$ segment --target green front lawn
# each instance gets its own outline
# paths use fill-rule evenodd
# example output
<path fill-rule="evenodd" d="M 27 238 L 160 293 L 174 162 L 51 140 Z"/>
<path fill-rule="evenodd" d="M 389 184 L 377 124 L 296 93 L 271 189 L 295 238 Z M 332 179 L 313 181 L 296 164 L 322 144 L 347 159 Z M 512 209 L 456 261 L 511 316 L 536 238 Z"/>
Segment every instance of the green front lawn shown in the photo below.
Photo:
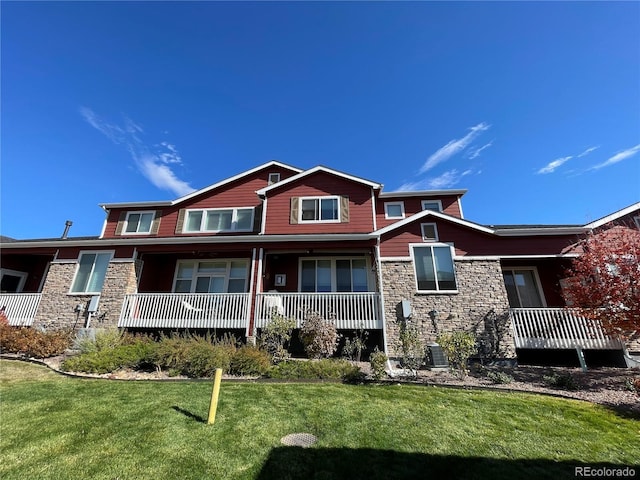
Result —
<path fill-rule="evenodd" d="M 622 418 L 609 410 L 586 403 L 534 395 L 499 392 L 471 391 L 408 385 L 360 386 L 328 384 L 223 383 L 215 426 L 206 424 L 212 382 L 128 382 L 64 378 L 39 366 L 13 361 L 0 361 L 0 429 L 1 479 L 223 479 L 442 478 L 574 478 L 574 466 L 635 467 L 640 475 L 640 421 Z M 281 446 L 280 437 L 297 431 L 316 434 L 319 442 L 311 449 Z"/>

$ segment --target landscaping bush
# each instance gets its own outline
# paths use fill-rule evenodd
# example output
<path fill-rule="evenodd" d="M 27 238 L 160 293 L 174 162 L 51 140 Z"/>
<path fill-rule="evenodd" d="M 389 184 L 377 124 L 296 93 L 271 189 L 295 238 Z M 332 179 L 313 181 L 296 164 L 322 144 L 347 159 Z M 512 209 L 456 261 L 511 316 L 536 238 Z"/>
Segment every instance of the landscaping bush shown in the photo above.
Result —
<path fill-rule="evenodd" d="M 514 377 L 504 372 L 498 371 L 488 371 L 486 375 L 489 380 L 490 380 L 495 384 L 508 384 L 514 381 Z"/>
<path fill-rule="evenodd" d="M 475 336 L 471 333 L 463 331 L 455 331 L 453 332 L 440 334 L 437 338 L 436 341 L 442 348 L 447 356 L 451 368 L 457 373 L 460 378 L 464 378 L 468 372 L 468 360 L 473 354 L 477 352 L 476 341 Z"/>
<path fill-rule="evenodd" d="M 400 323 L 399 334 L 397 344 L 401 353 L 401 363 L 404 368 L 409 370 L 414 377 L 417 376 L 417 370 L 423 365 L 425 358 L 425 346 L 420 337 L 419 331 L 415 326 L 411 326 L 408 322 L 405 321 Z"/>
<path fill-rule="evenodd" d="M 579 384 L 570 372 L 562 373 L 552 372 L 551 374 L 543 376 L 543 381 L 547 386 L 558 389 L 567 390 L 579 390 Z"/>
<path fill-rule="evenodd" d="M 196 378 L 201 377 L 213 377 L 216 369 L 220 368 L 225 373 L 229 372 L 232 357 L 235 351 L 235 346 L 221 344 L 215 345 L 205 338 L 200 338 L 194 337 L 186 341 L 186 350 L 184 353 L 184 362 L 180 369 L 182 373 L 190 377 Z"/>
<path fill-rule="evenodd" d="M 123 344 L 124 333 L 116 328 L 108 328 L 104 329 L 96 329 L 94 338 L 87 335 L 77 338 L 74 342 L 74 348 L 80 351 L 80 353 L 90 353 L 114 348 Z"/>
<path fill-rule="evenodd" d="M 286 359 L 290 357 L 287 347 L 291 339 L 293 330 L 296 325 L 295 319 L 276 313 L 272 315 L 268 324 L 262 328 L 258 340 L 258 344 L 272 356 L 275 363 Z"/>
<path fill-rule="evenodd" d="M 271 367 L 271 356 L 265 351 L 253 346 L 247 345 L 236 350 L 231 358 L 230 373 L 236 375 L 248 375 L 253 376 L 257 375 L 261 376 L 267 373 Z"/>
<path fill-rule="evenodd" d="M 216 369 L 220 368 L 226 373 L 230 371 L 231 360 L 236 348 L 236 341 L 234 336 L 227 336 L 220 340 L 213 339 L 209 336 L 201 337 L 193 335 L 189 336 L 182 336 L 176 335 L 161 338 L 155 350 L 153 361 L 157 368 L 167 370 L 172 374 L 181 374 L 191 377 L 213 377 Z"/>
<path fill-rule="evenodd" d="M 77 355 L 66 360 L 62 363 L 61 368 L 66 371 L 70 371 L 101 374 L 113 372 L 122 368 L 139 369 L 147 368 L 153 364 L 156 343 L 141 341 L 132 344 L 122 345 L 111 348 L 105 348 L 101 350 Z"/>
<path fill-rule="evenodd" d="M 339 380 L 347 382 L 360 381 L 363 377 L 361 370 L 356 366 L 345 360 L 331 359 L 309 360 L 308 361 L 292 360 L 282 362 L 272 368 L 268 374 L 269 378 L 294 380 L 295 379 L 320 379 Z"/>
<path fill-rule="evenodd" d="M 326 320 L 317 312 L 308 311 L 305 316 L 304 322 L 300 331 L 300 337 L 309 358 L 317 359 L 330 357 L 336 351 L 339 338 L 335 324 L 333 322 Z"/>
<path fill-rule="evenodd" d="M 375 380 L 380 380 L 386 376 L 386 363 L 388 359 L 387 355 L 376 347 L 373 352 L 370 356 L 370 362 L 372 375 Z"/>
<path fill-rule="evenodd" d="M 360 328 L 356 331 L 354 331 L 354 335 L 353 339 L 347 338 L 345 339 L 345 343 L 342 350 L 342 355 L 347 358 L 353 361 L 360 362 L 362 353 L 366 347 L 366 341 L 370 333 L 362 328 Z"/>
<path fill-rule="evenodd" d="M 13 353 L 22 354 L 28 357 L 41 358 L 45 358 L 61 354 L 71 345 L 72 333 L 68 330 L 54 330 L 45 332 L 29 327 L 14 327 L 5 322 L 0 322 L 0 348 L 2 353 Z"/>

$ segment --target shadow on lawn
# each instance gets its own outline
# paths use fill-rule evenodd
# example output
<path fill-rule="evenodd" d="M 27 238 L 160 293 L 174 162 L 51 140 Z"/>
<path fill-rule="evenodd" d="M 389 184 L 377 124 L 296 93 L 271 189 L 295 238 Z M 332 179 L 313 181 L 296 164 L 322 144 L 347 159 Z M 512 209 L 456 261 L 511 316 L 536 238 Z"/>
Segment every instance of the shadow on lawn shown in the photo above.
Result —
<path fill-rule="evenodd" d="M 627 476 L 623 478 L 640 478 L 640 466 L 620 465 L 608 463 L 589 464 L 568 461 L 558 462 L 542 459 L 527 459 L 515 460 L 472 457 L 447 456 L 369 449 L 341 449 L 286 447 L 276 447 L 271 452 L 261 471 L 257 477 L 258 480 L 329 479 L 367 480 L 384 479 L 509 479 L 542 479 L 581 478 L 576 473 L 576 468 L 605 469 L 624 469 L 628 467 L 635 469 L 635 476 Z"/>
<path fill-rule="evenodd" d="M 170 407 L 177 412 L 182 414 L 198 422 L 203 423 L 207 423 L 206 419 L 187 410 L 183 409 L 180 407 L 174 405 L 174 406 Z"/>

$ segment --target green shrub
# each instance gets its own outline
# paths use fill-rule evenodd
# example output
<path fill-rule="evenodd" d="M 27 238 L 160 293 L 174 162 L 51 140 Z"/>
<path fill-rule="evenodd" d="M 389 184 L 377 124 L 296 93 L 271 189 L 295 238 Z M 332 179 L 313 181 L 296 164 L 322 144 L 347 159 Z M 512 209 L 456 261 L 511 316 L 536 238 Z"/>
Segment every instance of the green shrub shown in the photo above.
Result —
<path fill-rule="evenodd" d="M 451 368 L 457 373 L 459 377 L 464 378 L 468 372 L 468 360 L 473 354 L 477 352 L 476 341 L 475 336 L 471 333 L 463 331 L 455 331 L 453 332 L 440 334 L 436 339 L 437 343 L 441 346 L 447 356 Z"/>
<path fill-rule="evenodd" d="M 30 327 L 13 327 L 2 321 L 0 324 L 0 348 L 2 353 L 15 353 L 22 354 L 28 357 L 41 358 L 45 358 L 61 354 L 71 345 L 72 337 L 71 331 L 67 330 L 53 330 L 44 332 Z"/>
<path fill-rule="evenodd" d="M 292 333 L 296 325 L 295 319 L 276 313 L 274 313 L 266 326 L 262 328 L 258 340 L 258 344 L 270 354 L 275 362 L 279 362 L 290 357 L 287 347 L 291 339 Z"/>
<path fill-rule="evenodd" d="M 490 380 L 495 384 L 508 384 L 514 381 L 514 377 L 504 372 L 498 371 L 488 371 L 486 375 L 489 380 Z"/>
<path fill-rule="evenodd" d="M 235 351 L 231 359 L 230 369 L 230 373 L 236 375 L 248 375 L 253 376 L 257 375 L 261 376 L 267 373 L 271 367 L 271 357 L 266 351 L 250 345 L 245 345 Z"/>
<path fill-rule="evenodd" d="M 71 371 L 100 374 L 113 372 L 117 370 L 125 368 L 136 369 L 141 369 L 153 364 L 155 344 L 150 342 L 139 342 L 126 345 L 121 345 L 111 348 L 107 348 L 97 351 L 77 355 L 66 360 L 62 363 L 61 368 L 66 371 Z"/>
<path fill-rule="evenodd" d="M 107 349 L 111 349 L 123 344 L 124 333 L 117 328 L 107 328 L 103 329 L 96 329 L 94 337 L 84 336 L 75 339 L 74 347 L 82 353 L 88 353 L 100 351 Z"/>
<path fill-rule="evenodd" d="M 347 382 L 353 382 L 363 379 L 363 374 L 359 368 L 345 360 L 331 359 L 309 360 L 308 361 L 292 360 L 282 362 L 275 366 L 269 371 L 268 376 L 272 378 L 293 380 L 296 379 L 306 379 L 310 380 L 319 379 L 339 380 Z"/>
<path fill-rule="evenodd" d="M 551 374 L 543 376 L 543 381 L 547 386 L 558 389 L 566 390 L 570 390 L 570 391 L 579 389 L 579 384 L 570 372 L 560 374 L 556 372 L 552 372 Z"/>
<path fill-rule="evenodd" d="M 318 312 L 308 311 L 305 316 L 304 322 L 300 331 L 300 337 L 309 358 L 316 359 L 330 357 L 336 351 L 339 338 L 335 324 L 333 322 L 326 320 Z"/>
<path fill-rule="evenodd" d="M 362 328 L 360 328 L 356 331 L 354 331 L 354 335 L 353 339 L 347 338 L 345 339 L 345 343 L 342 350 L 342 355 L 347 358 L 353 361 L 360 362 L 362 353 L 366 347 L 366 341 L 370 333 Z"/>
<path fill-rule="evenodd" d="M 386 376 L 386 363 L 388 359 L 387 355 L 376 347 L 370 357 L 370 362 L 372 375 L 375 380 L 380 380 Z"/>
<path fill-rule="evenodd" d="M 232 357 L 235 351 L 235 346 L 227 345 L 215 345 L 211 343 L 206 339 L 198 338 L 187 340 L 186 350 L 184 353 L 184 362 L 181 368 L 182 373 L 190 377 L 196 378 L 203 377 L 213 377 L 216 369 L 220 368 L 225 373 L 229 372 Z"/>

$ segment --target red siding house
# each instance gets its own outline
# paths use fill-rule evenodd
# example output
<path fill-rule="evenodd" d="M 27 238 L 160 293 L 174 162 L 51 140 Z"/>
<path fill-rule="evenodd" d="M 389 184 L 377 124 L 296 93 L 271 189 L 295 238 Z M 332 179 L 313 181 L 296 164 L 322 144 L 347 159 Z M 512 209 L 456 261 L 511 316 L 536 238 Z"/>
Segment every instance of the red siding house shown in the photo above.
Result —
<path fill-rule="evenodd" d="M 399 326 L 406 320 L 403 299 L 412 307 L 409 321 L 418 327 L 426 343 L 434 341 L 438 333 L 457 329 L 474 330 L 486 355 L 507 357 L 529 350 L 589 348 L 640 351 L 638 343 L 624 344 L 603 334 L 599 326 L 574 315 L 565 308 L 561 287 L 565 269 L 579 252 L 572 247 L 587 231 L 603 229 L 612 223 L 640 229 L 640 202 L 590 224 L 557 226 L 481 225 L 464 218 L 461 200 L 466 190 L 383 192 L 382 184 L 322 166 L 304 170 L 272 161 L 172 201 L 102 204 L 106 217 L 103 231 L 96 237 L 19 240 L 1 237 L 0 302 L 11 324 L 43 328 L 116 326 L 138 331 L 202 329 L 231 330 L 251 341 L 275 312 L 296 318 L 299 326 L 308 310 L 318 312 L 334 321 L 346 333 L 363 327 L 390 356 L 398 355 Z"/>

